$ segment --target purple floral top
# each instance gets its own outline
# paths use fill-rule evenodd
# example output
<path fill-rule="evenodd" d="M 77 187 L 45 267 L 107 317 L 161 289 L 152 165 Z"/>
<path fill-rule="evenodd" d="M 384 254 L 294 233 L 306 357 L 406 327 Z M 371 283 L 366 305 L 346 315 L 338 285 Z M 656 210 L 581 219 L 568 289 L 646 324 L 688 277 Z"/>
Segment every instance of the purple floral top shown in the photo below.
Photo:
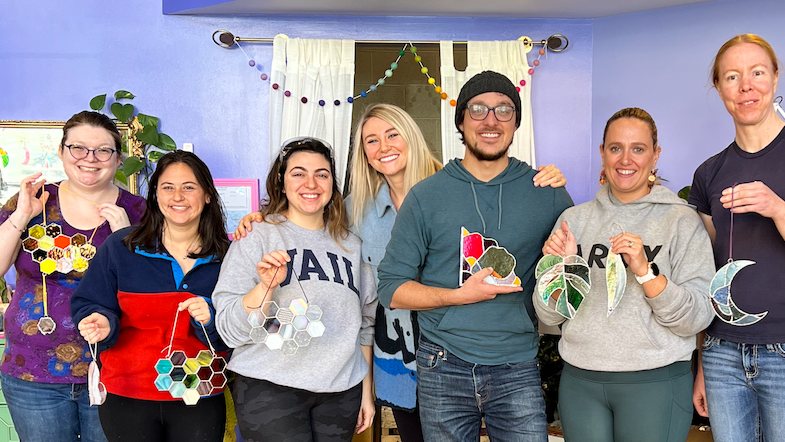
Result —
<path fill-rule="evenodd" d="M 5 329 L 6 345 L 0 369 L 3 373 L 23 380 L 46 383 L 87 383 L 88 364 L 93 360 L 89 347 L 79 333 L 71 318 L 70 298 L 84 274 L 73 270 L 66 274 L 55 271 L 46 277 L 46 284 L 49 316 L 55 320 L 56 328 L 51 334 L 42 335 L 37 327 L 38 319 L 44 315 L 43 294 L 43 281 L 39 262 L 35 261 L 32 254 L 20 248 L 16 261 L 17 279 L 16 291 L 5 314 Z M 46 189 L 50 194 L 46 206 L 46 223 L 59 225 L 63 235 L 70 237 L 80 233 L 89 239 L 93 230 L 78 230 L 65 222 L 59 209 L 58 186 L 46 185 Z M 116 205 L 125 209 L 131 224 L 138 224 L 145 209 L 145 199 L 121 189 Z M 112 232 L 108 223 L 104 222 L 95 232 L 91 244 L 98 248 Z M 16 209 L 18 194 L 10 198 L 0 211 L 0 223 L 4 222 Z M 30 222 L 27 227 L 42 223 L 44 218 L 40 215 Z M 22 240 L 29 236 L 27 231 L 22 234 Z"/>

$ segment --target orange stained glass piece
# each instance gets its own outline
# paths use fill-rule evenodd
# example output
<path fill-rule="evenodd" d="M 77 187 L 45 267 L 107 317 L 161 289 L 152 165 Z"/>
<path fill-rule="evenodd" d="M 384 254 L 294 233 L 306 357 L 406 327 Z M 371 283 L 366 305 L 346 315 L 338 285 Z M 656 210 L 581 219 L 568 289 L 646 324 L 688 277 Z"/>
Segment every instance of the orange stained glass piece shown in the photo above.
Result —
<path fill-rule="evenodd" d="M 71 243 L 71 238 L 67 236 L 63 235 L 59 235 L 54 239 L 54 243 L 56 247 L 63 249 L 67 248 Z"/>

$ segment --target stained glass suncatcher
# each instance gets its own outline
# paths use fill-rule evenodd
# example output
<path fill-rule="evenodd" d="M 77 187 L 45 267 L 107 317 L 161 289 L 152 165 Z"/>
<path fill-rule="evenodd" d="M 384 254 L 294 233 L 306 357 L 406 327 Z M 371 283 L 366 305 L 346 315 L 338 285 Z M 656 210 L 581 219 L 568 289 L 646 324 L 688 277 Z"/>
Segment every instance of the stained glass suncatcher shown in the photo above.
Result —
<path fill-rule="evenodd" d="M 195 405 L 201 397 L 211 395 L 220 391 L 225 387 L 227 380 L 225 372 L 226 360 L 222 357 L 214 354 L 208 350 L 202 350 L 193 358 L 188 358 L 183 351 L 172 352 L 168 357 L 159 359 L 154 366 L 158 375 L 154 383 L 158 391 L 168 391 L 173 398 L 181 399 L 188 405 Z"/>
<path fill-rule="evenodd" d="M 293 355 L 297 353 L 298 349 L 309 345 L 313 338 L 321 337 L 324 333 L 325 327 L 321 320 L 322 316 L 322 311 L 320 307 L 307 303 L 302 297 L 291 301 L 288 307 L 282 308 L 274 301 L 264 302 L 261 308 L 253 311 L 249 314 L 248 320 L 251 325 L 250 338 L 255 343 L 263 343 L 271 350 L 280 350 L 287 355 Z"/>
<path fill-rule="evenodd" d="M 486 238 L 479 233 L 471 233 L 464 227 L 461 227 L 461 245 L 460 249 L 461 261 L 461 270 L 458 283 L 462 285 L 470 276 L 490 266 L 495 271 L 484 280 L 489 283 L 502 286 L 520 286 L 521 282 L 515 273 L 516 258 L 503 247 L 500 247 L 497 241 L 491 238 Z"/>

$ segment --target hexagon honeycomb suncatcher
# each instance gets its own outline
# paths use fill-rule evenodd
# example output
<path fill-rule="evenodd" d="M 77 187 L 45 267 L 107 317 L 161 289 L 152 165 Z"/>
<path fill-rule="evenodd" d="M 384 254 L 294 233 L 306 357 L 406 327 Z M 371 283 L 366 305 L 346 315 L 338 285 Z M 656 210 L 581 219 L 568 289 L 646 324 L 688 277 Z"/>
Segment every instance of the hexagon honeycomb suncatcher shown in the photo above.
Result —
<path fill-rule="evenodd" d="M 195 405 L 201 397 L 209 396 L 219 392 L 226 386 L 227 380 L 225 371 L 227 363 L 223 357 L 217 354 L 203 325 L 199 323 L 205 335 L 209 349 L 201 350 L 193 357 L 189 357 L 181 350 L 173 350 L 174 335 L 179 314 L 179 309 L 176 314 L 169 346 L 163 350 L 168 350 L 167 357 L 158 359 L 154 366 L 157 376 L 154 383 L 157 390 L 163 392 L 168 391 L 173 398 L 181 399 L 188 405 Z"/>
<path fill-rule="evenodd" d="M 268 286 L 260 306 L 253 308 L 248 317 L 248 321 L 252 328 L 249 334 L 252 341 L 258 344 L 263 343 L 271 350 L 280 350 L 286 355 L 293 355 L 297 353 L 298 349 L 309 345 L 313 338 L 321 337 L 324 333 L 325 327 L 321 320 L 323 313 L 320 307 L 310 304 L 297 275 L 292 267 L 292 273 L 299 286 L 304 298 L 295 298 L 287 307 L 280 307 L 276 301 L 266 301 L 273 282 Z M 274 280 L 279 268 L 272 275 Z"/>

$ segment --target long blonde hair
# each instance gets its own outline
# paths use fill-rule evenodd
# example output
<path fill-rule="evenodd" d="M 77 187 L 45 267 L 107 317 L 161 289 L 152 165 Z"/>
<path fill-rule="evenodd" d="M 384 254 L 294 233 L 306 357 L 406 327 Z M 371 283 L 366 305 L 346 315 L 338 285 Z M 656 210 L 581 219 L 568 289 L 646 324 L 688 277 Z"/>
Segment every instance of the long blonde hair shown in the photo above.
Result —
<path fill-rule="evenodd" d="M 369 163 L 364 150 L 364 141 L 362 135 L 362 131 L 365 124 L 370 118 L 376 117 L 390 124 L 399 134 L 408 146 L 407 164 L 404 176 L 404 197 L 414 185 L 435 173 L 443 167 L 430 151 L 420 129 L 408 113 L 399 107 L 388 104 L 375 104 L 368 107 L 361 116 L 356 126 L 354 139 L 355 145 L 351 168 L 350 192 L 352 199 L 352 205 L 349 223 L 359 228 L 366 208 L 377 195 L 382 184 L 386 182 L 384 175 L 375 170 Z"/>

